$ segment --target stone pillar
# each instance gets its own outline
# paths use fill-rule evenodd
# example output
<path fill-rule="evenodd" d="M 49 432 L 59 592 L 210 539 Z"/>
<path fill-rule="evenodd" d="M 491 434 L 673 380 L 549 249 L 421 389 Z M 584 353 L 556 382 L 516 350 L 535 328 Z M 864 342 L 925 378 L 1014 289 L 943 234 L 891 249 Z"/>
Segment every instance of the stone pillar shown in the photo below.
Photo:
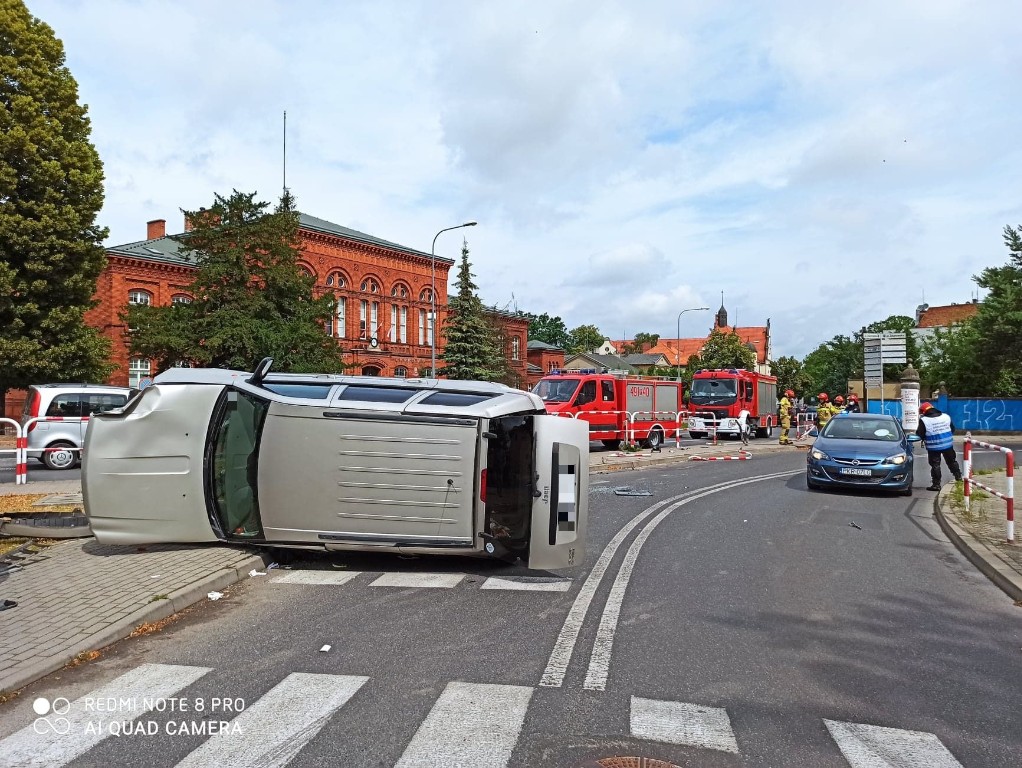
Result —
<path fill-rule="evenodd" d="M 900 376 L 901 386 L 902 426 L 909 434 L 914 433 L 918 426 L 920 385 L 919 373 L 910 362 Z"/>

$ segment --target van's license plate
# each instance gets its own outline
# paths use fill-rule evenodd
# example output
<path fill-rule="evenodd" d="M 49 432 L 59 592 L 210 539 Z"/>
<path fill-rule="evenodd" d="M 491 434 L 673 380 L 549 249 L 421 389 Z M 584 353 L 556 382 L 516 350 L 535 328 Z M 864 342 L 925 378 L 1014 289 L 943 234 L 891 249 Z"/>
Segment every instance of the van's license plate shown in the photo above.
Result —
<path fill-rule="evenodd" d="M 840 474 L 864 476 L 871 476 L 872 474 L 871 470 L 867 468 L 854 468 L 844 467 L 840 469 Z"/>

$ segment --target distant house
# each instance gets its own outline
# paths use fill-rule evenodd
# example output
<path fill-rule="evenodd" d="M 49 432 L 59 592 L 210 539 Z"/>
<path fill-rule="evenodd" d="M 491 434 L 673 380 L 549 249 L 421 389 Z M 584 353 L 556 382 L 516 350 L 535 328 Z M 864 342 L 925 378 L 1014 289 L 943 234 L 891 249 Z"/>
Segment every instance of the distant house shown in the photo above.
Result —
<path fill-rule="evenodd" d="M 716 314 L 713 329 L 737 334 L 742 342 L 755 352 L 756 358 L 755 370 L 760 373 L 770 374 L 770 323 L 768 319 L 765 326 L 728 326 L 727 311 L 722 304 Z M 691 356 L 700 354 L 709 336 L 701 338 L 691 338 L 675 339 L 661 338 L 656 345 L 647 350 L 647 354 L 660 354 L 664 356 L 668 366 L 685 365 Z"/>
<path fill-rule="evenodd" d="M 673 365 L 663 353 L 643 353 L 641 354 L 635 354 L 625 355 L 621 357 L 626 363 L 642 374 L 648 374 L 654 367 L 667 367 Z"/>
<path fill-rule="evenodd" d="M 606 355 L 594 353 L 583 353 L 570 356 L 565 359 L 563 371 L 595 370 L 599 372 L 633 374 L 638 372 L 623 359 L 615 355 Z"/>
<path fill-rule="evenodd" d="M 973 300 L 972 302 L 931 307 L 927 304 L 918 305 L 915 313 L 916 327 L 912 332 L 918 342 L 933 335 L 937 329 L 945 330 L 955 324 L 963 322 L 975 316 L 979 308 L 978 300 Z"/>
<path fill-rule="evenodd" d="M 611 355 L 616 355 L 626 342 L 613 341 L 605 338 L 603 344 L 595 350 L 593 350 L 596 354 Z"/>
<path fill-rule="evenodd" d="M 530 389 L 545 375 L 555 370 L 563 369 L 565 358 L 565 354 L 563 349 L 538 340 L 529 340 L 527 344 L 527 361 L 528 365 L 527 382 Z"/>

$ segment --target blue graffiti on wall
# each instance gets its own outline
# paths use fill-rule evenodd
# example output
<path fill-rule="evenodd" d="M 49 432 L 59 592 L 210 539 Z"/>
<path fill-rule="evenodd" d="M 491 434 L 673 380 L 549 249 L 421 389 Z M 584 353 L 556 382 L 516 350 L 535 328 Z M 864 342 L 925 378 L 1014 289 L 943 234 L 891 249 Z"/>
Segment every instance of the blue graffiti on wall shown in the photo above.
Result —
<path fill-rule="evenodd" d="M 953 422 L 959 430 L 978 431 L 1022 432 L 1022 398 L 952 398 L 943 396 L 926 400 L 952 417 Z M 901 401 L 887 401 L 871 400 L 868 404 L 868 412 L 873 413 L 886 413 L 899 419 L 903 418 Z"/>

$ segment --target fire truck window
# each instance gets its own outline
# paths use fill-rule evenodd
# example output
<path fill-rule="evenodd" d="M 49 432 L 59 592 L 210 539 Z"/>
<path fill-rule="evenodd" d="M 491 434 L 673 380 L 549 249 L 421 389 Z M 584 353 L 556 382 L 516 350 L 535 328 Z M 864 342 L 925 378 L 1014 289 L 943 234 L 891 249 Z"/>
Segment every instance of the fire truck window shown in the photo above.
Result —
<path fill-rule="evenodd" d="M 612 402 L 614 399 L 614 391 L 613 382 L 609 381 L 601 381 L 601 386 L 602 400 L 605 402 Z"/>
<path fill-rule="evenodd" d="M 583 383 L 579 394 L 576 401 L 576 405 L 580 406 L 596 401 L 596 381 L 588 381 Z"/>

